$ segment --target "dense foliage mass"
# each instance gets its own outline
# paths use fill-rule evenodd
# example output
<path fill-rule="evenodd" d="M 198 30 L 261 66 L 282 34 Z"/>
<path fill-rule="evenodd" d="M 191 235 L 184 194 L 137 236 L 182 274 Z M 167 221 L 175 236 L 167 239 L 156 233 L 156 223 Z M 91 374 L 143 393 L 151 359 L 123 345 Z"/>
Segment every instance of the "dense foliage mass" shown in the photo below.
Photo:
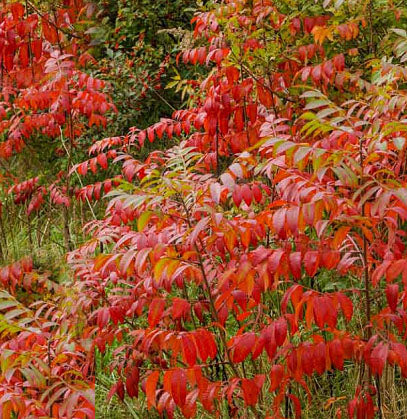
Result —
<path fill-rule="evenodd" d="M 66 0 L 58 7 L 44 2 L 6 3 L 0 12 L 0 146 L 2 214 L 0 225 L 0 255 L 5 265 L 0 271 L 0 406 L 3 418 L 32 417 L 81 418 L 95 417 L 95 386 L 110 386 L 96 407 L 103 417 L 219 417 L 276 418 L 307 417 L 392 418 L 407 415 L 407 131 L 406 116 L 407 6 L 387 0 L 275 0 L 249 0 L 149 2 L 93 2 Z M 50 254 L 66 258 L 69 268 L 55 261 Z M 110 402 L 121 408 L 104 409 Z"/>

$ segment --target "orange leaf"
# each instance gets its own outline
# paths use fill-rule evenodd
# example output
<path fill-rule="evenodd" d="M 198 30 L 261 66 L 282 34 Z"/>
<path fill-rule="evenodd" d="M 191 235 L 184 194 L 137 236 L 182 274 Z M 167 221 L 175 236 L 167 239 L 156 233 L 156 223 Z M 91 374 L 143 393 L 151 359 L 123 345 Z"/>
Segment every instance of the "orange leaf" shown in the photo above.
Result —
<path fill-rule="evenodd" d="M 156 407 L 156 390 L 157 384 L 159 377 L 159 371 L 154 371 L 147 377 L 146 384 L 146 393 L 148 409 L 152 407 Z"/>
<path fill-rule="evenodd" d="M 343 313 L 347 321 L 351 321 L 353 314 L 353 306 L 352 302 L 349 297 L 348 297 L 343 294 L 338 292 L 337 294 L 336 292 L 336 297 L 337 297 Z"/>
<path fill-rule="evenodd" d="M 333 245 L 334 249 L 338 249 L 340 247 L 349 231 L 350 231 L 350 227 L 348 226 L 341 226 L 336 232 L 334 236 L 334 238 L 332 242 L 332 247 Z"/>

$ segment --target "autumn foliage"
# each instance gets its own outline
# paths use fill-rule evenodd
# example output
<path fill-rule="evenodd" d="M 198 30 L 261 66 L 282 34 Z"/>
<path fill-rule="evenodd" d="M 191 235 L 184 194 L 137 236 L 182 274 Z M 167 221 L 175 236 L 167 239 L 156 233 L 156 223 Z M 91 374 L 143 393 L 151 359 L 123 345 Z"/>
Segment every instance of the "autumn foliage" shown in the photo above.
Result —
<path fill-rule="evenodd" d="M 70 156 L 77 146 L 76 141 L 87 121 L 88 125 L 106 125 L 105 113 L 114 108 L 103 90 L 104 82 L 94 78 L 81 70 L 88 60 L 94 60 L 87 52 L 87 45 L 76 42 L 80 35 L 69 30 L 86 8 L 85 4 L 69 1 L 52 13 L 42 13 L 34 4 L 14 2 L 2 5 L 0 11 L 0 133 L 1 137 L 0 154 L 2 169 L 1 181 L 3 212 L 10 211 L 10 201 L 18 207 L 23 207 L 28 221 L 46 205 L 69 208 L 75 192 L 69 182 L 69 173 L 62 171 L 52 180 L 44 172 L 28 179 L 18 179 L 13 173 L 13 160 L 28 148 L 35 148 L 35 139 L 42 135 L 43 141 L 53 141 Z M 72 291 L 56 282 L 52 272 L 37 270 L 30 255 L 1 268 L 0 317 L 0 356 L 1 364 L 0 395 L 1 417 L 66 417 L 85 418 L 94 416 L 94 381 L 91 374 L 93 364 L 89 343 L 90 339 L 81 313 L 71 309 Z M 2 239 L 7 243 L 2 220 Z M 4 262 L 6 250 L 2 247 L 1 256 Z"/>
<path fill-rule="evenodd" d="M 24 326 L 2 335 L 2 351 L 9 363 L 2 371 L 0 391 L 9 396 L 0 399 L 4 417 L 38 415 L 57 417 L 91 417 L 94 413 L 89 396 L 94 384 L 94 355 L 114 352 L 108 367 L 116 378 L 107 398 L 137 400 L 143 415 L 156 413 L 164 417 L 236 417 L 295 418 L 307 417 L 317 398 L 319 416 L 359 418 L 392 417 L 407 406 L 401 401 L 389 401 L 385 388 L 403 386 L 407 377 L 407 217 L 406 62 L 407 52 L 406 11 L 388 2 L 382 12 L 396 29 L 385 28 L 386 36 L 377 31 L 373 1 L 349 11 L 346 1 L 318 2 L 308 11 L 297 1 L 295 11 L 290 2 L 263 0 L 230 0 L 215 2 L 193 17 L 194 43 L 177 57 L 178 65 L 195 67 L 194 92 L 188 105 L 146 128 L 131 127 L 127 135 L 96 140 L 89 149 L 89 160 L 71 162 L 52 184 L 40 183 L 38 177 L 10 184 L 7 190 L 18 204 L 29 201 L 27 210 L 30 215 L 49 194 L 50 204 L 68 207 L 75 200 L 90 204 L 106 196 L 105 217 L 92 217 L 83 228 L 89 240 L 66 254 L 74 279 L 71 303 L 64 287 L 35 272 L 28 258 L 1 269 L 0 278 L 7 304 L 0 306 L 5 319 L 18 323 L 26 315 L 35 326 Z M 86 125 L 106 126 L 105 113 L 116 110 L 103 82 L 79 69 L 92 56 L 73 38 L 64 40 L 64 22 L 54 15 L 52 23 L 25 14 L 23 5 L 14 2 L 3 16 L 3 68 L 3 132 L 8 133 L 0 148 L 5 159 L 19 151 L 37 130 L 53 138 L 68 138 L 71 154 Z M 28 302 L 25 311 L 16 312 L 15 292 L 17 288 L 55 293 L 52 308 L 45 308 L 47 301 Z M 45 378 L 42 382 L 25 372 L 27 366 L 11 366 L 11 348 L 27 349 L 33 341 L 31 366 Z M 75 189 L 69 180 L 74 174 L 84 182 L 90 174 L 102 176 L 99 180 Z M 142 160 L 138 155 L 146 143 L 176 144 L 155 150 Z M 62 369 L 75 383 L 57 391 Z M 78 18 L 73 3 L 66 11 L 73 23 Z M 118 169 L 114 177 L 102 177 L 111 164 Z M 5 91 L 12 86 L 19 91 L 6 100 Z"/>

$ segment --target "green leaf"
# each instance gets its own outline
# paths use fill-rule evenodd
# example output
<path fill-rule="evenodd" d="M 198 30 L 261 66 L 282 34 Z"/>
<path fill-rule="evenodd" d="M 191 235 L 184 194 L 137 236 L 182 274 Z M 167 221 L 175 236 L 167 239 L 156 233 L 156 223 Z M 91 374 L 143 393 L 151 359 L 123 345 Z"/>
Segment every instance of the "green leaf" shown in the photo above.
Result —
<path fill-rule="evenodd" d="M 405 30 L 398 28 L 392 28 L 391 31 L 392 31 L 398 35 L 402 37 L 407 37 L 407 34 Z"/>
<path fill-rule="evenodd" d="M 398 197 L 405 205 L 407 208 L 407 188 L 398 188 L 394 193 L 394 195 Z"/>
<path fill-rule="evenodd" d="M 304 109 L 307 110 L 312 109 L 319 108 L 323 106 L 329 105 L 331 103 L 327 100 L 325 99 L 322 99 L 318 100 L 312 101 L 308 103 L 307 104 Z"/>
<path fill-rule="evenodd" d="M 396 148 L 401 151 L 404 147 L 406 142 L 406 138 L 402 137 L 395 137 L 397 138 L 393 138 L 393 142 Z"/>
<path fill-rule="evenodd" d="M 300 97 L 303 98 L 307 98 L 322 97 L 326 97 L 320 91 L 316 90 L 311 90 L 313 91 L 308 91 L 303 93 Z"/>
<path fill-rule="evenodd" d="M 147 211 L 143 213 L 142 213 L 140 217 L 138 218 L 137 223 L 137 229 L 139 232 L 143 231 L 144 228 L 147 224 L 151 218 L 151 217 L 153 214 L 153 212 L 151 211 Z"/>

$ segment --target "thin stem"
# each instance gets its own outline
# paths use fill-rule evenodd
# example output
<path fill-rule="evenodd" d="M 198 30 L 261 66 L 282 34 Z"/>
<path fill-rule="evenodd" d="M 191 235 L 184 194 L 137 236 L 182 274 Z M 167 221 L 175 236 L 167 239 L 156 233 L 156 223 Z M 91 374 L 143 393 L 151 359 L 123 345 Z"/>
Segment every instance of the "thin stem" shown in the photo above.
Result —
<path fill-rule="evenodd" d="M 377 373 L 375 378 L 376 380 L 377 397 L 378 405 L 378 413 L 379 419 L 382 419 L 383 417 L 382 409 L 381 390 L 380 381 L 380 377 Z"/>
<path fill-rule="evenodd" d="M 220 175 L 219 157 L 219 131 L 218 126 L 217 124 L 216 131 L 215 145 L 216 151 L 216 176 L 219 177 Z"/>
<path fill-rule="evenodd" d="M 370 0 L 368 6 L 368 11 L 369 31 L 369 51 L 370 53 L 374 53 L 375 52 L 375 48 L 373 38 L 373 0 Z"/>
<path fill-rule="evenodd" d="M 36 13 L 42 18 L 45 20 L 52 26 L 57 30 L 58 30 L 74 38 L 79 39 L 83 39 L 83 38 L 73 33 L 68 31 L 63 28 L 57 26 L 54 22 L 50 20 L 34 6 L 31 2 L 27 1 L 27 3 L 33 10 Z"/>
<path fill-rule="evenodd" d="M 202 249 L 199 249 L 195 241 L 194 247 L 198 257 L 198 262 L 203 278 L 207 292 L 210 309 L 214 318 L 216 322 L 220 324 L 218 313 L 216 309 L 211 291 L 210 284 L 206 274 L 206 272 L 203 261 L 202 254 L 204 251 L 206 254 L 206 250 L 201 238 L 197 238 Z M 236 367 L 232 361 L 229 350 L 227 346 L 225 331 L 222 329 L 220 329 L 220 338 L 225 349 L 226 356 L 230 364 L 232 370 L 236 377 L 241 377 Z M 182 196 L 181 197 L 181 202 L 186 214 L 187 222 L 189 228 L 192 228 L 190 213 Z"/>
<path fill-rule="evenodd" d="M 363 255 L 363 274 L 365 290 L 365 300 L 366 306 L 365 310 L 367 325 L 366 336 L 368 340 L 371 336 L 371 331 L 370 324 L 371 316 L 370 295 L 369 272 L 368 261 L 368 257 L 367 240 L 365 235 L 362 230 L 363 242 L 363 250 L 362 248 Z M 360 138 L 359 145 L 359 154 L 361 170 L 361 176 L 359 179 L 359 185 L 361 185 L 363 181 L 363 173 L 364 175 L 363 167 L 364 163 L 363 148 L 363 143 L 362 138 Z M 366 216 L 365 209 L 365 205 L 363 205 L 362 210 L 362 216 L 364 217 Z"/>

